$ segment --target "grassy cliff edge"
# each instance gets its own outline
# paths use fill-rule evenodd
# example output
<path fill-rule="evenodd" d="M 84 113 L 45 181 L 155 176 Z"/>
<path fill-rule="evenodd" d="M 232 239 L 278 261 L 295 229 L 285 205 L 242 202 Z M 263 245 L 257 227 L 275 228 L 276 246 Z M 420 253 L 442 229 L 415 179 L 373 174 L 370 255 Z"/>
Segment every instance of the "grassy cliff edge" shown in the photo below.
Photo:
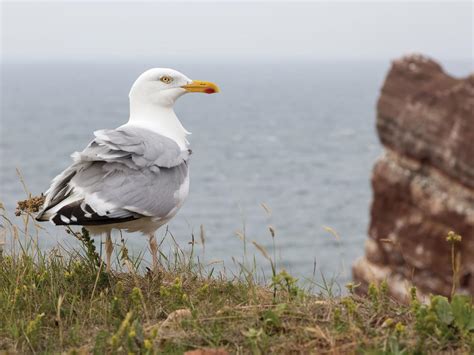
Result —
<path fill-rule="evenodd" d="M 12 238 L 11 246 L 0 255 L 0 353 L 142 353 L 146 354 L 163 353 L 178 354 L 187 352 L 201 354 L 249 353 L 257 354 L 276 353 L 362 353 L 385 354 L 430 353 L 470 353 L 474 347 L 474 310 L 471 297 L 456 295 L 449 300 L 440 296 L 432 296 L 430 305 L 419 303 L 415 289 L 411 289 L 411 302 L 402 305 L 389 298 L 386 282 L 370 285 L 367 296 L 360 296 L 354 292 L 357 286 L 349 283 L 347 296 L 334 296 L 328 286 L 317 294 L 301 287 L 300 283 L 284 270 L 277 270 L 268 253 L 261 246 L 255 245 L 271 263 L 273 272 L 268 283 L 258 282 L 255 272 L 242 265 L 240 272 L 233 276 L 215 275 L 213 267 L 203 267 L 194 256 L 177 253 L 171 258 L 162 257 L 162 269 L 153 271 L 140 266 L 138 261 L 131 258 L 124 245 L 118 254 L 119 268 L 109 275 L 86 230 L 68 233 L 82 241 L 82 250 L 65 251 L 57 248 L 47 252 L 40 251 L 27 228 L 31 223 L 30 214 L 24 214 L 24 226 L 18 227 L 4 216 L 3 238 Z"/>

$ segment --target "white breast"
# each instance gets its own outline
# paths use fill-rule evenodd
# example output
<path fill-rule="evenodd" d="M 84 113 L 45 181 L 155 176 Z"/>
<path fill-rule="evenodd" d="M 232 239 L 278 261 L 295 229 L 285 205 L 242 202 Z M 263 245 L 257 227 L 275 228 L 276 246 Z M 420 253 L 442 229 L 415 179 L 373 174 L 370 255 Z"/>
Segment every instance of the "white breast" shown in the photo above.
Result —
<path fill-rule="evenodd" d="M 165 218 L 169 219 L 173 217 L 178 211 L 183 204 L 187 197 L 189 193 L 190 180 L 189 169 L 188 167 L 188 172 L 186 177 L 185 179 L 178 190 L 174 193 L 174 198 L 178 201 L 176 207 L 173 208 L 168 214 Z"/>

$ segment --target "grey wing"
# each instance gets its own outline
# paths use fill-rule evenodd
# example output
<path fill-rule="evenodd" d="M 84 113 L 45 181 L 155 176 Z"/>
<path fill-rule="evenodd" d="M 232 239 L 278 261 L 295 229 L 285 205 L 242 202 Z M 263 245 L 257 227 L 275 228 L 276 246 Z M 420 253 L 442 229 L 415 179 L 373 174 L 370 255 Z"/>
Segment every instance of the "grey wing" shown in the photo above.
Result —
<path fill-rule="evenodd" d="M 46 194 L 46 199 L 44 208 L 37 217 L 38 220 L 50 220 L 55 224 L 99 225 L 123 222 L 147 216 L 160 219 L 169 216 L 182 202 L 183 197 L 182 190 L 189 185 L 187 160 L 191 151 L 181 151 L 176 143 L 168 138 L 143 129 L 135 128 L 103 131 L 95 132 L 96 137 L 83 152 L 74 154 L 74 164 L 53 180 L 52 185 Z"/>
<path fill-rule="evenodd" d="M 190 150 L 181 151 L 179 147 L 173 140 L 142 128 L 134 127 L 126 127 L 115 130 L 102 130 L 94 132 L 96 137 L 83 152 L 75 153 L 72 157 L 77 161 L 101 161 L 122 163 L 132 169 L 151 168 L 157 168 L 161 167 L 170 168 L 179 165 L 187 160 L 191 152 Z"/>

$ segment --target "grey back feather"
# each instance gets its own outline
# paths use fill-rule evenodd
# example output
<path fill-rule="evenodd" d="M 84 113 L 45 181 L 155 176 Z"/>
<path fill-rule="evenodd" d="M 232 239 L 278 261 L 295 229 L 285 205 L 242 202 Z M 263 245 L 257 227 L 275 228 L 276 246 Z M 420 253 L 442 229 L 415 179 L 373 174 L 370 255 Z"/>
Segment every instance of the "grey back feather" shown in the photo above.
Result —
<path fill-rule="evenodd" d="M 96 137 L 83 151 L 73 154 L 74 163 L 54 179 L 50 188 L 46 193 L 45 209 L 36 217 L 40 220 L 45 216 L 52 218 L 46 212 L 64 201 L 69 202 L 54 213 L 70 218 L 73 214 L 76 222 L 67 224 L 100 224 L 115 223 L 121 219 L 139 218 L 140 216 L 165 217 L 180 204 L 177 193 L 188 176 L 187 160 L 190 154 L 190 150 L 182 151 L 173 140 L 145 129 L 134 127 L 123 127 L 116 130 L 101 130 L 94 133 Z M 63 219 L 55 218 L 61 225 Z M 82 212 L 87 217 L 77 216 Z"/>
<path fill-rule="evenodd" d="M 152 166 L 169 168 L 180 164 L 187 160 L 189 156 L 189 150 L 181 151 L 177 143 L 171 139 L 148 130 L 136 127 L 123 127 L 116 130 L 101 130 L 94 132 L 96 137 L 83 152 L 77 153 L 74 157 L 75 160 L 86 161 L 110 161 L 122 163 L 133 169 L 139 169 Z"/>

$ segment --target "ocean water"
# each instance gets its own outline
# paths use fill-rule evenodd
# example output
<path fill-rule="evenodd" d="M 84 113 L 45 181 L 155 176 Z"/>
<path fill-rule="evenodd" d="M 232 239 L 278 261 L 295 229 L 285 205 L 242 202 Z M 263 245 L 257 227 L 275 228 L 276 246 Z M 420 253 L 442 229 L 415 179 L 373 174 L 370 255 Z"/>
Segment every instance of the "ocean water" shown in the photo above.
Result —
<path fill-rule="evenodd" d="M 195 79 L 215 81 L 223 91 L 217 95 L 186 95 L 177 102 L 176 111 L 184 126 L 193 133 L 189 138 L 193 152 L 191 163 L 191 186 L 189 198 L 179 213 L 169 224 L 169 230 L 184 250 L 189 251 L 192 233 L 199 239 L 200 224 L 204 226 L 206 240 L 205 261 L 222 260 L 229 266 L 233 258 L 242 259 L 244 247 L 235 232 L 245 230 L 248 256 L 257 255 L 258 267 L 267 268 L 267 263 L 249 241 L 254 240 L 271 251 L 273 245 L 267 225 L 272 225 L 276 231 L 275 243 L 278 263 L 300 278 L 311 278 L 315 269 L 328 277 L 335 277 L 342 283 L 350 279 L 350 266 L 356 258 L 362 255 L 368 226 L 371 197 L 370 180 L 371 168 L 382 150 L 375 133 L 375 105 L 389 62 L 280 62 L 248 61 L 236 62 L 138 61 L 134 62 L 60 63 L 4 63 L 2 67 L 2 83 L 0 199 L 11 213 L 18 201 L 26 196 L 15 171 L 20 169 L 29 190 L 36 195 L 48 188 L 51 179 L 69 164 L 71 152 L 83 149 L 91 139 L 93 130 L 118 127 L 128 119 L 128 91 L 135 78 L 143 71 L 154 66 L 171 66 Z M 50 248 L 59 242 L 72 246 L 76 243 L 58 227 L 48 227 L 39 240 L 42 248 Z M 125 236 L 128 244 L 135 253 L 146 249 L 147 239 L 135 234 Z M 470 63 L 452 63 L 449 69 L 462 76 L 469 71 Z M 339 242 L 324 227 L 331 227 L 339 234 Z M 262 202 L 272 209 L 270 217 L 262 207 Z M 156 233 L 163 238 L 164 229 Z"/>

